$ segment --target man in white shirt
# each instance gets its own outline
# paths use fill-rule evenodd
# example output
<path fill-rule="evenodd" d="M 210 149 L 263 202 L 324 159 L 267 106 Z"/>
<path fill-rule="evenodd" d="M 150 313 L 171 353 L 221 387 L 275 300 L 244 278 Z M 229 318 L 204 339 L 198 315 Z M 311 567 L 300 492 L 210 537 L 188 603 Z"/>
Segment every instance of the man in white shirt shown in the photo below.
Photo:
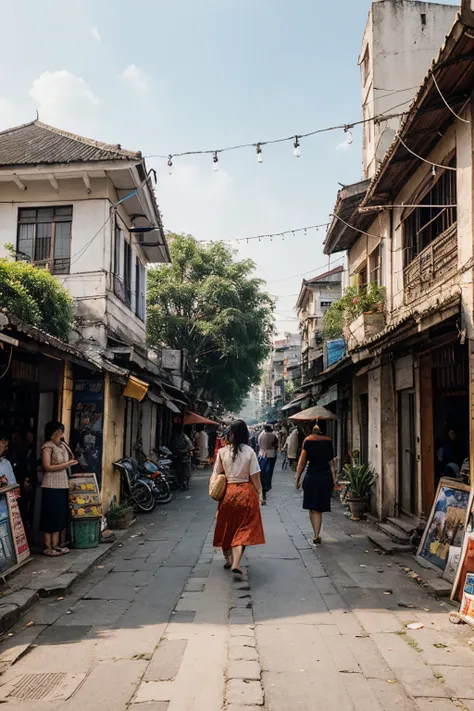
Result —
<path fill-rule="evenodd" d="M 209 438 L 207 433 L 203 425 L 199 425 L 197 429 L 194 442 L 195 446 L 195 455 L 198 463 L 207 463 L 209 456 Z"/>
<path fill-rule="evenodd" d="M 7 432 L 1 429 L 0 434 L 0 485 L 16 485 L 17 483 L 10 461 L 6 458 L 9 442 L 9 436 Z"/>

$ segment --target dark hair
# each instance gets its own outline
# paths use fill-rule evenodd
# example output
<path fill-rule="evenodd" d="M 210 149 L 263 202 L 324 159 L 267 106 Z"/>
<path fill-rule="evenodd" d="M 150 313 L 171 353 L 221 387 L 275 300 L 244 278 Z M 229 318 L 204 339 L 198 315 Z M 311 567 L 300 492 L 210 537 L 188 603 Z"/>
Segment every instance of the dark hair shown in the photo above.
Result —
<path fill-rule="evenodd" d="M 196 427 L 196 431 L 199 432 L 200 432 L 204 431 L 205 427 L 205 425 L 203 424 L 198 424 Z"/>
<path fill-rule="evenodd" d="M 318 424 L 315 424 L 312 429 L 312 433 L 315 434 L 321 434 L 321 430 Z"/>
<path fill-rule="evenodd" d="M 45 426 L 44 436 L 45 442 L 50 441 L 53 433 L 60 429 L 63 433 L 65 428 L 61 422 L 57 421 L 49 421 Z"/>
<path fill-rule="evenodd" d="M 244 420 L 236 420 L 230 425 L 229 432 L 229 442 L 233 451 L 232 453 L 234 460 L 236 457 L 241 448 L 241 445 L 248 445 L 249 437 L 249 433 L 247 425 Z"/>
<path fill-rule="evenodd" d="M 4 426 L 0 426 L 0 440 L 3 440 L 10 441 L 11 438 L 11 434 L 8 428 Z"/>
<path fill-rule="evenodd" d="M 266 424 L 264 428 L 265 432 L 272 432 L 273 430 L 272 426 L 270 424 Z"/>

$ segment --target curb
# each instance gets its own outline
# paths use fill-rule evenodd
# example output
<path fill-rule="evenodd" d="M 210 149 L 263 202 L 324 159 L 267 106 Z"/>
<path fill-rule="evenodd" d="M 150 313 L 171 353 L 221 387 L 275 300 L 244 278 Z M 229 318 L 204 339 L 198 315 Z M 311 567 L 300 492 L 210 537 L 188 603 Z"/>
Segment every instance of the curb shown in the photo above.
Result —
<path fill-rule="evenodd" d="M 10 628 L 21 618 L 23 614 L 35 605 L 39 599 L 57 595 L 67 595 L 77 583 L 102 561 L 118 548 L 131 529 L 136 527 L 132 526 L 122 531 L 116 531 L 116 540 L 109 544 L 98 544 L 104 549 L 93 558 L 92 554 L 83 561 L 79 560 L 71 566 L 71 570 L 51 578 L 49 582 L 45 581 L 36 586 L 34 577 L 22 588 L 0 598 L 0 634 L 5 632 Z M 96 552 L 95 548 L 90 550 Z"/>

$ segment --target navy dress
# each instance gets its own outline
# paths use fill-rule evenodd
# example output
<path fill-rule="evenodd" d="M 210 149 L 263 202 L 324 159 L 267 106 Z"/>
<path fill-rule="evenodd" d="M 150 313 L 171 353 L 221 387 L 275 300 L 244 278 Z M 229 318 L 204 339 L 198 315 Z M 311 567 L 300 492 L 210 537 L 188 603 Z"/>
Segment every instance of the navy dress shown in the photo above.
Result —
<path fill-rule="evenodd" d="M 331 497 L 333 486 L 333 482 L 332 475 L 329 464 L 334 458 L 334 454 L 332 440 L 328 437 L 320 435 L 312 435 L 303 442 L 303 448 L 307 453 L 307 468 L 303 483 L 303 509 L 315 511 L 323 513 L 331 511 Z"/>

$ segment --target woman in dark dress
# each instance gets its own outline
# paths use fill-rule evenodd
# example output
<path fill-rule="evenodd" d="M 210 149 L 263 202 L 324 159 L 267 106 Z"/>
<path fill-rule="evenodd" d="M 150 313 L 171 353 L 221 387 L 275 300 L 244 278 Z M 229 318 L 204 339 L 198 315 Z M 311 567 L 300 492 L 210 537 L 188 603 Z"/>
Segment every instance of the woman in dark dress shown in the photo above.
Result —
<path fill-rule="evenodd" d="M 336 482 L 333 445 L 330 438 L 322 435 L 320 428 L 316 425 L 313 429 L 312 434 L 304 440 L 302 450 L 298 464 L 296 476 L 296 488 L 299 489 L 301 478 L 306 466 L 307 470 L 303 482 L 303 509 L 308 510 L 314 534 L 313 543 L 317 544 L 321 543 L 320 533 L 322 522 L 322 513 L 331 511 L 331 496 L 333 487 Z"/>

